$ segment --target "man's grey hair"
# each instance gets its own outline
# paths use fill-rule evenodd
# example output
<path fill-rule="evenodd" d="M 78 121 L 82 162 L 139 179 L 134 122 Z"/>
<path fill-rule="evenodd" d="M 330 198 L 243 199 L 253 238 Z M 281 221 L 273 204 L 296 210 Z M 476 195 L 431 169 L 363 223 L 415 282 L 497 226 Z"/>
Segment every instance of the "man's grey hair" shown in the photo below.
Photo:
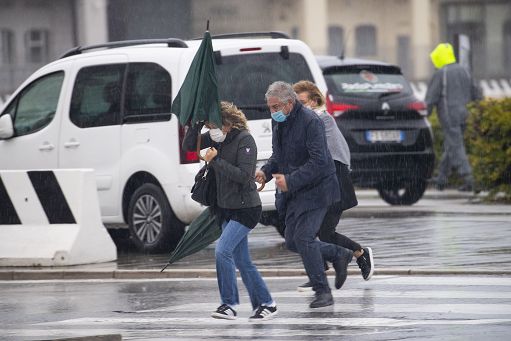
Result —
<path fill-rule="evenodd" d="M 267 91 L 265 95 L 265 99 L 268 100 L 269 97 L 275 97 L 279 99 L 283 103 L 290 101 L 295 101 L 297 98 L 297 96 L 293 89 L 291 84 L 281 81 L 276 81 L 269 86 Z"/>

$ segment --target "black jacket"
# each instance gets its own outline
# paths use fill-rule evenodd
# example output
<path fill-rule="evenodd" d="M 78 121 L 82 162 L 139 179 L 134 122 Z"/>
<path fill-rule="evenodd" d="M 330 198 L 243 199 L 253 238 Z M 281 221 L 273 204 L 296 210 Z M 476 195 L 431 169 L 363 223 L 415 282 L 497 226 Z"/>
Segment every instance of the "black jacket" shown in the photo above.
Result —
<path fill-rule="evenodd" d="M 327 146 L 324 124 L 317 114 L 306 108 L 296 100 L 293 109 L 285 122 L 276 124 L 273 130 L 272 146 L 273 150 L 272 156 L 262 168 L 267 182 L 271 180 L 274 173 L 280 173 L 285 175 L 288 191 L 282 195 L 286 208 L 278 195 L 276 199 L 277 211 L 292 209 L 301 212 L 329 206 L 340 199 L 339 185 L 335 173 L 335 166 Z"/>
<path fill-rule="evenodd" d="M 214 142 L 210 137 L 209 133 L 205 133 L 201 135 L 201 150 L 210 147 L 214 147 L 218 150 L 218 154 L 209 164 L 214 169 L 217 187 L 217 203 L 218 207 L 226 209 L 236 209 L 257 207 L 261 205 L 260 199 L 255 182 L 255 174 L 257 159 L 257 147 L 254 139 L 250 133 L 246 130 L 241 130 L 233 129 L 228 133 L 224 142 L 220 143 Z M 200 126 L 196 124 L 195 128 L 189 129 L 183 142 L 183 149 L 188 150 L 196 150 L 197 136 Z"/>

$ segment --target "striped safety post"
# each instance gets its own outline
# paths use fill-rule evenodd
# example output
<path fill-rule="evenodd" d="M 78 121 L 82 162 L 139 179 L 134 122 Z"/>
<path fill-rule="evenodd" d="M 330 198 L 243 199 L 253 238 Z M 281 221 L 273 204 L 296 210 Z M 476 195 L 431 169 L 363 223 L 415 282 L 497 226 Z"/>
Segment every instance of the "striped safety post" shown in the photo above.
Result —
<path fill-rule="evenodd" d="M 70 169 L 66 170 L 0 170 L 0 266 L 63 266 L 112 261 L 117 259 L 116 247 L 101 220 L 95 179 L 93 169 Z"/>

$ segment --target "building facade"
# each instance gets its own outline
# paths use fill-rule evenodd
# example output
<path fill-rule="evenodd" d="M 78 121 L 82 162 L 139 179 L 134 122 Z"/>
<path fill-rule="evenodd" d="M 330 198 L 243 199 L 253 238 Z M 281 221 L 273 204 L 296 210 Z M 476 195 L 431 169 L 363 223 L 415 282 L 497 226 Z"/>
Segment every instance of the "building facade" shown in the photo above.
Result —
<path fill-rule="evenodd" d="M 132 39 L 177 37 L 187 39 L 201 36 L 208 20 L 213 34 L 252 31 L 282 31 L 307 43 L 316 54 L 331 54 L 382 60 L 400 65 L 406 76 L 413 81 L 427 81 L 433 70 L 429 57 L 430 51 L 440 42 L 452 42 L 456 34 L 467 34 L 471 40 L 473 73 L 478 78 L 511 79 L 511 9 L 511 0 L 143 0 L 0 0 L 0 100 L 13 91 L 30 74 L 74 46 L 94 44 L 108 41 Z"/>

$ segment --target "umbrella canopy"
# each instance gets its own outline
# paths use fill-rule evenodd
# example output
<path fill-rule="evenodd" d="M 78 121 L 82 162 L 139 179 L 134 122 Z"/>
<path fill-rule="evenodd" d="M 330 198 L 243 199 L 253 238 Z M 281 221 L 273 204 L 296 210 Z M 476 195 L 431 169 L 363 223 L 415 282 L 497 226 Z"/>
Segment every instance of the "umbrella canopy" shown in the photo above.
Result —
<path fill-rule="evenodd" d="M 199 122 L 207 121 L 213 123 L 221 129 L 222 124 L 215 66 L 214 56 L 211 37 L 209 31 L 205 31 L 201 44 L 192 62 L 185 79 L 172 105 L 172 112 L 179 116 L 179 121 L 182 126 L 189 125 L 195 126 Z"/>
<path fill-rule="evenodd" d="M 190 224 L 188 229 L 182 237 L 178 244 L 170 256 L 168 263 L 161 271 L 162 271 L 170 264 L 175 262 L 184 257 L 200 251 L 220 237 L 222 231 L 220 226 L 217 222 L 215 215 L 211 213 L 211 209 L 207 208 Z"/>

